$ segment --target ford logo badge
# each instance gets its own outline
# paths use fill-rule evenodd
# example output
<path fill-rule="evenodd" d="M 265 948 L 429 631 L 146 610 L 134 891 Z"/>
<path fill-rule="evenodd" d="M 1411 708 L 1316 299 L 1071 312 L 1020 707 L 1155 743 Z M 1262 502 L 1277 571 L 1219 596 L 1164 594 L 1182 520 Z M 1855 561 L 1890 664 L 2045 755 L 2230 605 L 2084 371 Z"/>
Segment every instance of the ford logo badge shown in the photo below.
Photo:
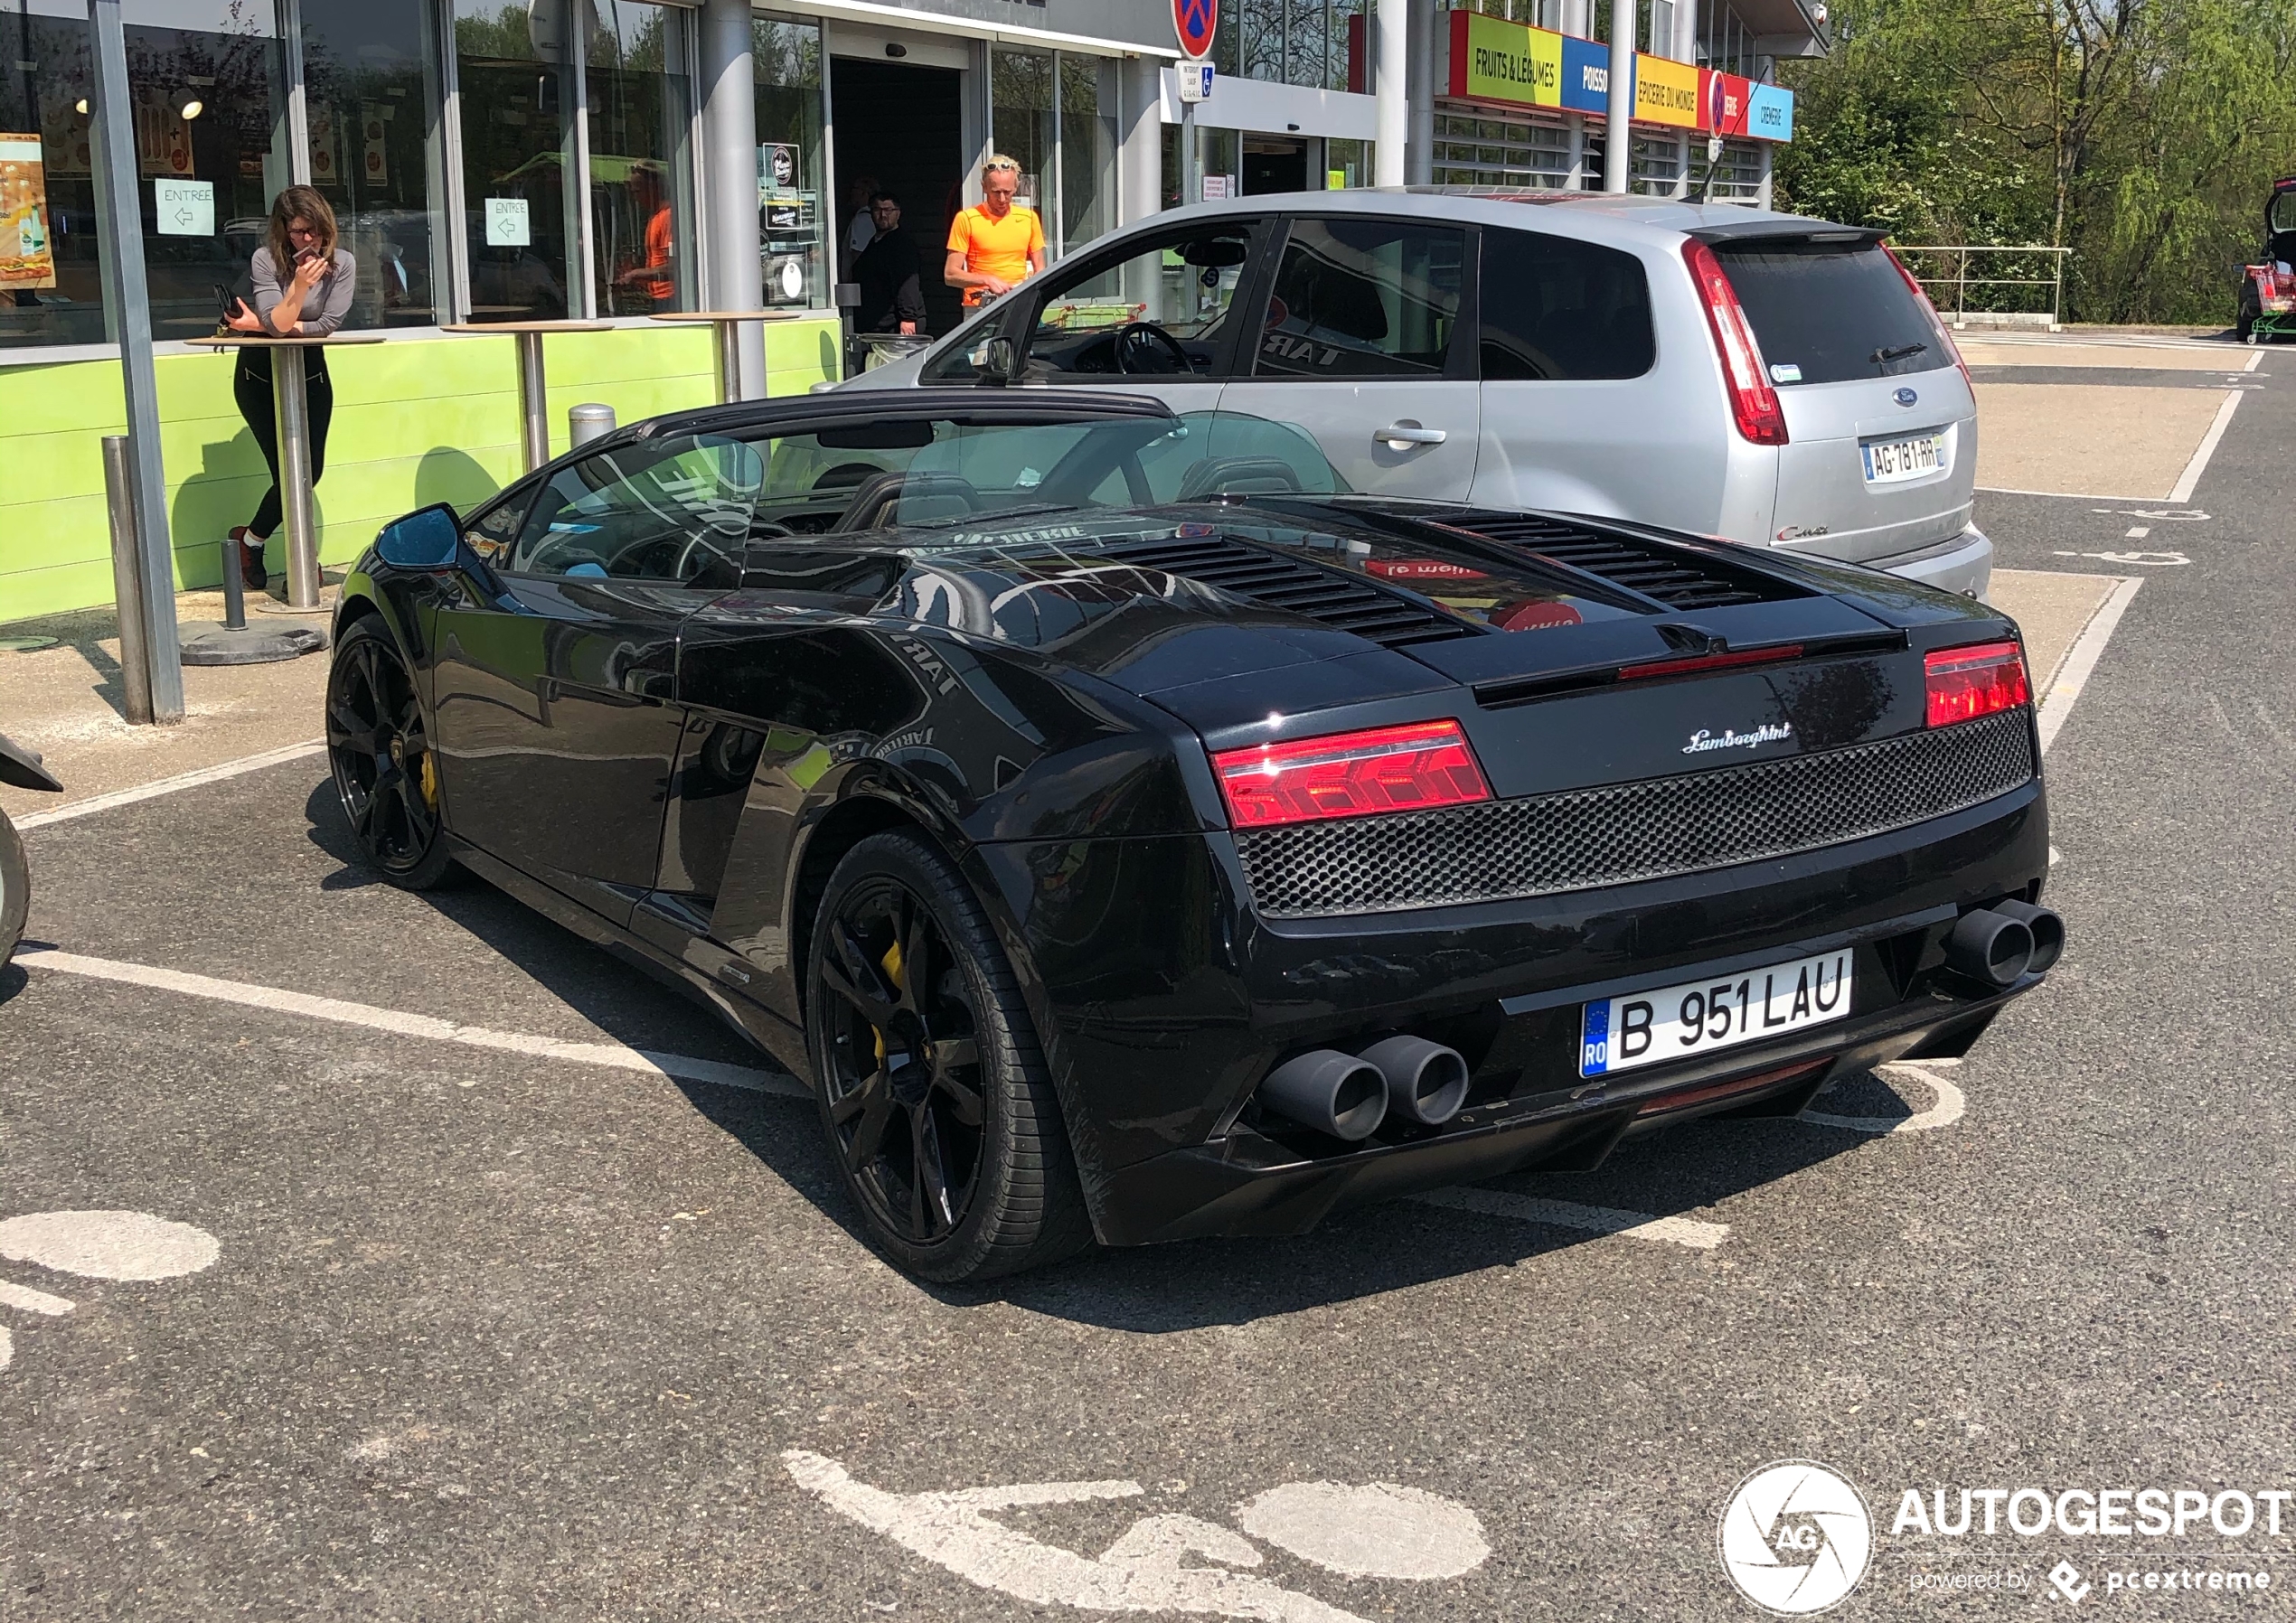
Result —
<path fill-rule="evenodd" d="M 1895 391 L 1894 398 L 1898 406 L 1909 408 L 1916 404 L 1918 398 L 1916 391 L 1909 387 L 1901 387 Z"/>

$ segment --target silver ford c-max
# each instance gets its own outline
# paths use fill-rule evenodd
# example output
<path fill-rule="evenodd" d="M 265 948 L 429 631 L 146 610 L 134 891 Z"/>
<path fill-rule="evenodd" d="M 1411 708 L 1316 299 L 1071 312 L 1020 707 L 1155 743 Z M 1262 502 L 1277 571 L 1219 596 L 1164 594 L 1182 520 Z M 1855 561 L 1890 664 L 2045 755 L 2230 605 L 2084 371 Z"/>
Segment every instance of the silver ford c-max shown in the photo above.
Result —
<path fill-rule="evenodd" d="M 1107 387 L 1161 397 L 1181 412 L 1220 408 L 1302 425 L 1357 490 L 1616 517 L 1856 562 L 1976 596 L 1989 588 L 1993 546 L 1971 522 L 1976 448 L 1975 397 L 1948 333 L 1876 232 L 1767 211 L 1628 196 L 1430 188 L 1251 196 L 1166 212 L 1086 246 L 922 352 L 863 373 L 844 389 L 968 381 Z"/>

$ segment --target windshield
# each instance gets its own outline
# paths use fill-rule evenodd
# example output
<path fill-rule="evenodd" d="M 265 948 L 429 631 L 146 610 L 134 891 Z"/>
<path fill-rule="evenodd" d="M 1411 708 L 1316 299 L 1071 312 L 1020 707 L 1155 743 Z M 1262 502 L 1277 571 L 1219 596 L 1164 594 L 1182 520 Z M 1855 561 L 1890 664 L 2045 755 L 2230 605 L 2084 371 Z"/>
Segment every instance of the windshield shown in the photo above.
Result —
<path fill-rule="evenodd" d="M 509 542 L 482 523 L 471 541 L 511 570 L 700 581 L 731 568 L 746 543 L 779 537 L 904 530 L 939 531 L 1028 514 L 1162 505 L 1255 494 L 1339 494 L 1348 488 L 1309 435 L 1294 426 L 1224 411 L 1079 421 L 974 421 L 955 411 L 941 418 L 899 417 L 782 436 L 668 435 L 618 445 L 567 464 L 550 477 Z"/>

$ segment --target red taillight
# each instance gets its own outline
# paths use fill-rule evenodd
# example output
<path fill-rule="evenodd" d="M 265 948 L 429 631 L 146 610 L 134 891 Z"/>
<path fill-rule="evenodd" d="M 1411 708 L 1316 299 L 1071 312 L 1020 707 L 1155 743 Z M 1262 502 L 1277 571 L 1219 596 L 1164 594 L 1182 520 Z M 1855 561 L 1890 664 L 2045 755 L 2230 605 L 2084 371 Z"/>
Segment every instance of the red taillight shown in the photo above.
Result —
<path fill-rule="evenodd" d="M 1885 242 L 1883 250 L 1926 315 L 1946 354 L 1973 391 L 1973 383 L 1967 365 L 1941 315 L 1919 282 L 1888 246 Z"/>
<path fill-rule="evenodd" d="M 2027 704 L 2031 695 L 2020 645 L 2012 640 L 1934 651 L 1925 655 L 1926 725 L 1938 727 L 1968 720 Z"/>
<path fill-rule="evenodd" d="M 1730 394 L 1737 429 L 1743 437 L 1755 444 L 1777 446 L 1788 443 L 1787 428 L 1779 399 L 1766 373 L 1757 341 L 1715 251 L 1703 242 L 1689 240 L 1683 250 L 1692 277 L 1698 289 Z"/>
<path fill-rule="evenodd" d="M 1491 794 L 1457 721 L 1444 720 L 1269 744 L 1213 754 L 1212 764 L 1237 828 L 1242 829 L 1418 810 L 1489 800 Z"/>

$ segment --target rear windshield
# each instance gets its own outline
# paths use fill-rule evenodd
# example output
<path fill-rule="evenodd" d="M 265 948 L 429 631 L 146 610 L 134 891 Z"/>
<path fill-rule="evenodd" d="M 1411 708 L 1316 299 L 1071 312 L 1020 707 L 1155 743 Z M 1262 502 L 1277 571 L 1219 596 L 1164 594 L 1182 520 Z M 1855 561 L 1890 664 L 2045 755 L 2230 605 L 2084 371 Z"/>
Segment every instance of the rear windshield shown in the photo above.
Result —
<path fill-rule="evenodd" d="M 1781 385 L 1828 383 L 1938 370 L 1952 363 L 1936 329 L 1880 247 L 1764 240 L 1753 243 L 1716 245 L 1716 251 L 1752 324 L 1773 381 Z"/>

